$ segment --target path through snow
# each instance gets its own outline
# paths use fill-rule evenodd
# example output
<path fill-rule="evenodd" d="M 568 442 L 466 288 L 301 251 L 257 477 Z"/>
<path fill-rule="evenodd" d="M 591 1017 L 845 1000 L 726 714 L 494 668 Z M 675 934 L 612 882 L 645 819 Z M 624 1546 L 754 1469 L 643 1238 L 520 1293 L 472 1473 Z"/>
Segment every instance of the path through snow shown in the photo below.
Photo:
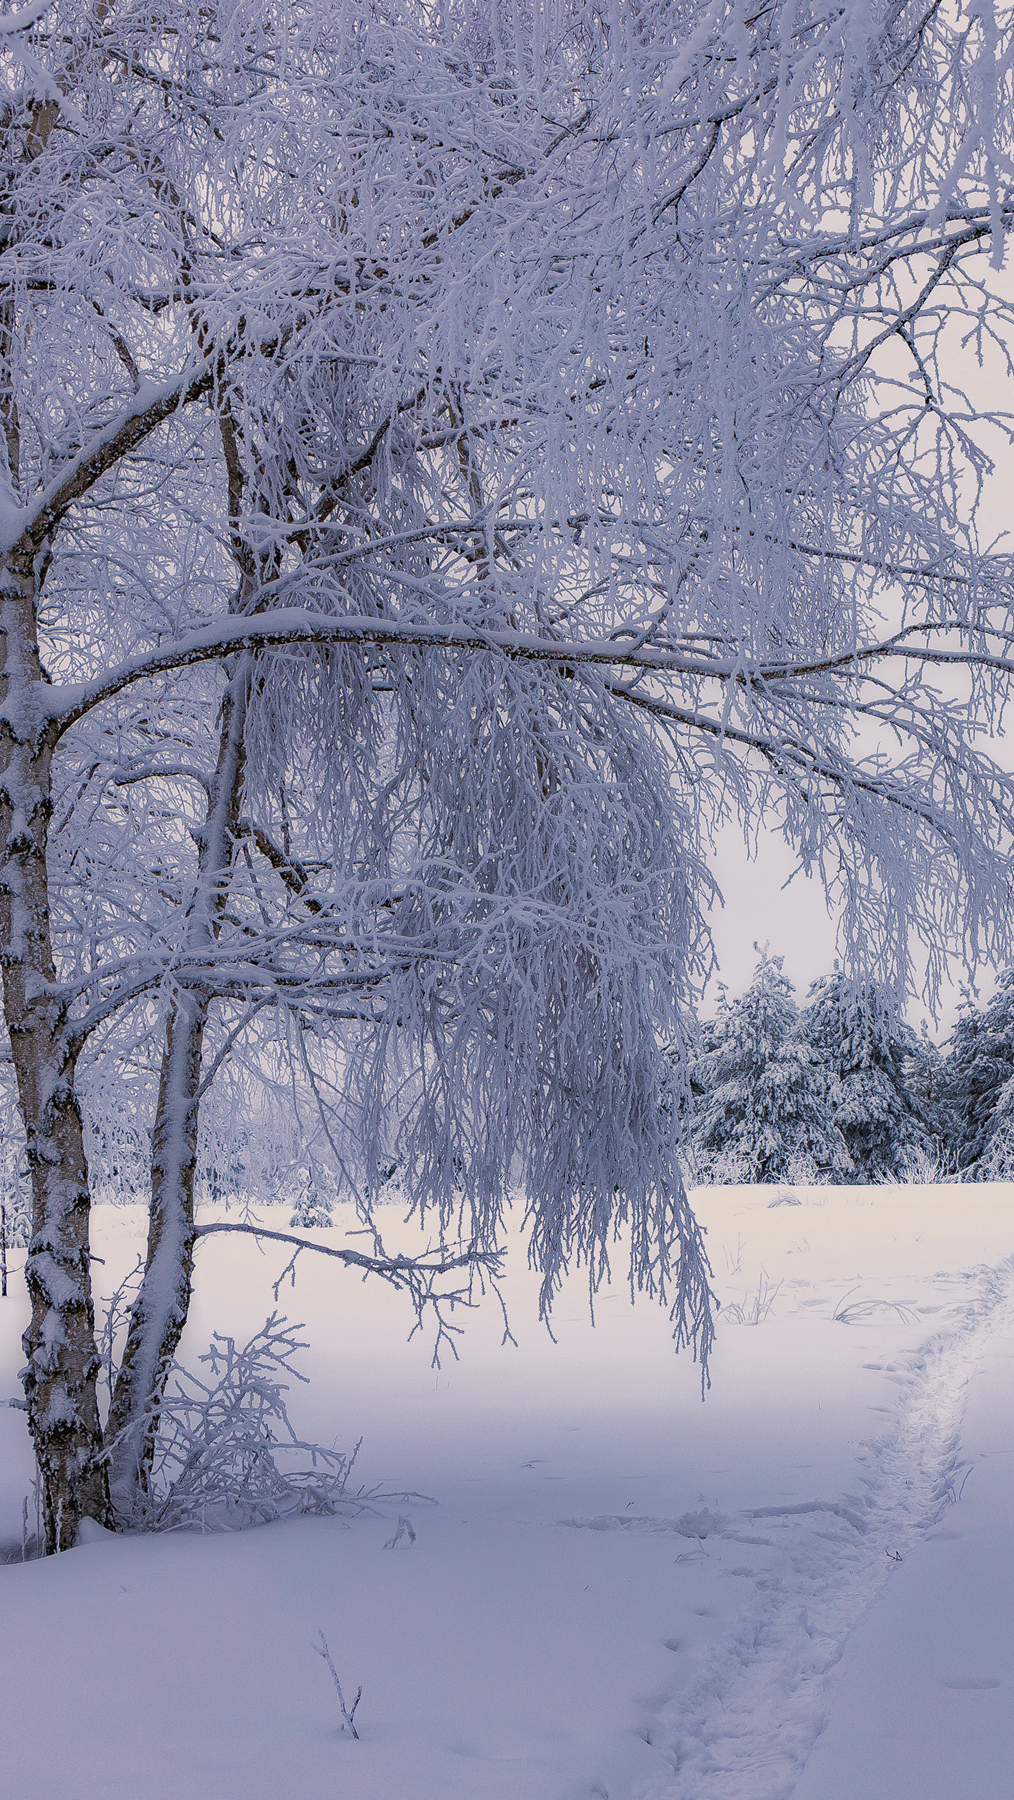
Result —
<path fill-rule="evenodd" d="M 659 1714 L 660 1736 L 679 1776 L 675 1784 L 666 1776 L 645 1791 L 654 1800 L 777 1800 L 806 1791 L 796 1784 L 836 1700 L 828 1682 L 858 1621 L 956 1501 L 970 1464 L 961 1433 L 967 1389 L 996 1335 L 1010 1329 L 1014 1318 L 1014 1261 L 974 1272 L 973 1293 L 949 1326 L 914 1353 L 896 1360 L 888 1369 L 905 1383 L 892 1429 L 858 1453 L 859 1489 L 832 1502 L 755 1509 L 722 1525 L 725 1540 L 751 1545 L 751 1568 L 732 1572 L 751 1579 L 754 1589 L 732 1641 L 711 1654 L 689 1693 L 669 1703 Z M 902 1788 L 842 1778 L 840 1756 L 831 1754 L 837 1776 L 825 1800 L 901 1800 L 902 1792 L 927 1800 L 933 1789 L 926 1785 Z M 878 1671 L 882 1736 L 890 1740 L 896 1721 L 890 1670 L 905 1663 L 905 1642 Z M 869 1716 L 860 1708 L 855 1739 L 873 1763 Z M 766 1535 L 750 1538 L 742 1529 L 748 1520 Z M 961 1786 L 939 1790 L 953 1797 Z M 1008 1519 L 1014 1496 L 1007 1491 Z"/>
<path fill-rule="evenodd" d="M 1007 1306 L 1005 1328 L 992 1333 L 983 1361 L 971 1378 L 962 1432 L 961 1503 L 922 1536 L 847 1644 L 833 1689 L 831 1718 L 794 1792 L 797 1800 L 1009 1800 L 1014 1783 L 1014 1419 L 1014 1329 Z"/>

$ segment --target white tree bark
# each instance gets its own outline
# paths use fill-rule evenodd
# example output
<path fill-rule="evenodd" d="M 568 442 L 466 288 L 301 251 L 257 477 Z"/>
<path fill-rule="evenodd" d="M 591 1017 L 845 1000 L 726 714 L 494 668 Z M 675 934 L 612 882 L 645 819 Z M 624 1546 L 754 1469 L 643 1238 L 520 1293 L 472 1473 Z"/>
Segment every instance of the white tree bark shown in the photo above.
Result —
<path fill-rule="evenodd" d="M 95 1342 L 89 1249 L 89 1186 L 81 1118 L 74 1087 L 76 1046 L 56 984 L 51 942 L 47 866 L 47 838 L 51 807 L 52 728 L 39 722 L 38 700 L 43 679 L 37 644 L 33 546 L 20 545 L 0 569 L 0 937 L 3 947 L 4 1008 L 25 1128 L 33 1194 L 32 1236 L 25 1269 L 33 1310 L 23 1343 L 27 1361 L 23 1377 L 29 1421 L 41 1478 L 46 1549 L 50 1552 L 71 1547 L 82 1513 L 109 1524 L 109 1499 L 96 1392 L 99 1361 Z"/>
<path fill-rule="evenodd" d="M 210 1001 L 206 991 L 180 988 L 167 1022 L 152 1148 L 150 1209 L 146 1262 L 140 1290 L 132 1308 L 125 1347 L 106 1427 L 111 1487 L 118 1516 L 129 1521 L 137 1495 L 147 1487 L 165 1384 L 190 1307 L 195 1236 L 194 1183 L 197 1160 L 202 1049 Z M 198 881 L 185 946 L 194 951 L 212 942 L 226 898 L 243 790 L 244 732 L 252 657 L 244 654 L 223 698 L 219 759 L 200 845 Z"/>

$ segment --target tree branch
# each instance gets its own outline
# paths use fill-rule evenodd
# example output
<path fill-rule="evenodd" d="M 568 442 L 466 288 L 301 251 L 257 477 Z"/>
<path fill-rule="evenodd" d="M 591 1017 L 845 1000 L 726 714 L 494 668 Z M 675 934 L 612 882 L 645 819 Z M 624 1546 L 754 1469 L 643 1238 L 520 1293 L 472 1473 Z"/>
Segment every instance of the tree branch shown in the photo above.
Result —
<path fill-rule="evenodd" d="M 7 508 L 0 520 L 0 552 L 9 551 L 20 542 L 37 552 L 72 504 L 90 490 L 97 480 L 182 406 L 191 403 L 210 390 L 214 379 L 213 361 L 209 359 L 161 385 L 142 381 L 129 410 L 95 435 L 64 472 L 31 507 L 19 509 Z"/>

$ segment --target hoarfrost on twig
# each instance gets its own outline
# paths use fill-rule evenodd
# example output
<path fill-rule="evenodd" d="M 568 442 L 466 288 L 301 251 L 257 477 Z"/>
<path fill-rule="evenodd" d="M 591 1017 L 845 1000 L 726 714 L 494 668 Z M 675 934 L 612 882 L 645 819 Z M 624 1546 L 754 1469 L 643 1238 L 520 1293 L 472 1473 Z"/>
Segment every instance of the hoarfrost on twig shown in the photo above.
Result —
<path fill-rule="evenodd" d="M 362 1685 L 358 1687 L 355 1698 L 349 1710 L 346 1705 L 340 1680 L 329 1650 L 328 1644 L 323 1630 L 319 1629 L 320 1644 L 312 1644 L 311 1648 L 324 1660 L 333 1678 L 338 1697 L 342 1720 L 342 1730 L 347 1725 L 352 1737 L 358 1740 L 358 1735 L 354 1723 L 354 1716 L 362 1696 Z"/>

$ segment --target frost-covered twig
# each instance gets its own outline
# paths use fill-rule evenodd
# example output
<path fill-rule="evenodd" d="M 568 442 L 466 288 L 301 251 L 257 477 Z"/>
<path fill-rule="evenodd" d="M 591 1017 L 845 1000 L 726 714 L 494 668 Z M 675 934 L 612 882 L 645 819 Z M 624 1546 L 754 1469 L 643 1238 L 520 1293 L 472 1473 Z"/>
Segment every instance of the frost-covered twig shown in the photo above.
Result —
<path fill-rule="evenodd" d="M 324 1660 L 332 1676 L 337 1692 L 343 1724 L 343 1728 L 347 1725 L 352 1737 L 358 1740 L 358 1735 L 354 1723 L 354 1716 L 362 1695 L 362 1685 L 358 1687 L 355 1699 L 352 1704 L 351 1709 L 347 1709 L 339 1677 L 332 1659 L 324 1632 L 319 1628 L 320 1645 L 312 1644 L 311 1648 Z"/>
<path fill-rule="evenodd" d="M 384 1547 L 394 1549 L 404 1538 L 411 1546 L 416 1540 L 416 1533 L 410 1519 L 406 1516 L 399 1514 L 397 1528 L 391 1539 L 386 1542 Z"/>
<path fill-rule="evenodd" d="M 129 1319 L 131 1309 L 143 1272 L 143 1259 L 139 1254 L 133 1267 L 118 1285 L 106 1302 L 103 1310 L 102 1327 L 97 1336 L 97 1344 L 109 1402 L 111 1403 L 118 1370 L 118 1352 L 120 1336 Z"/>

